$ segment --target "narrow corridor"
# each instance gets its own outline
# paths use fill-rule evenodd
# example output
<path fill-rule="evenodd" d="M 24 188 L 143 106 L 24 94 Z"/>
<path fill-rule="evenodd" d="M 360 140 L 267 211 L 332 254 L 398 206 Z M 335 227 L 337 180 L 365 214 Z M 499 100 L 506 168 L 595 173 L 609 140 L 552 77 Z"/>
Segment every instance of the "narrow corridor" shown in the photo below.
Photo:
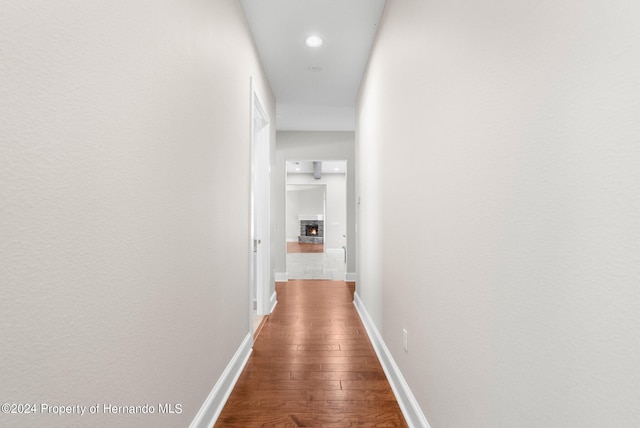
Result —
<path fill-rule="evenodd" d="M 346 282 L 340 281 L 303 280 L 277 284 L 278 304 L 257 339 L 251 356 L 215 426 L 222 427 L 291 426 L 316 427 L 322 426 L 337 427 L 357 426 L 402 427 L 407 426 L 385 375 L 352 302 L 353 297 Z"/>

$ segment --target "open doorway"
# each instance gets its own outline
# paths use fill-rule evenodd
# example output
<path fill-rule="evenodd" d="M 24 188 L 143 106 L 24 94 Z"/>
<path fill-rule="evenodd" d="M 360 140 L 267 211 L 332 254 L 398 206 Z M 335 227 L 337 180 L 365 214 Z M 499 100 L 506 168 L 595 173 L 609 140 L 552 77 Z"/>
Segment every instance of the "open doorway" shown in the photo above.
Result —
<path fill-rule="evenodd" d="M 346 174 L 347 164 L 346 160 L 287 160 L 286 165 L 286 243 L 287 247 L 286 258 L 287 275 L 289 279 L 318 279 L 345 280 L 347 242 L 346 238 L 347 222 Z"/>
<path fill-rule="evenodd" d="M 287 225 L 286 229 L 287 239 L 287 253 L 324 253 L 324 233 L 325 227 L 324 220 L 326 185 L 322 184 L 287 184 L 287 202 L 286 211 Z"/>
<path fill-rule="evenodd" d="M 250 294 L 251 316 L 250 323 L 254 336 L 271 310 L 270 286 L 271 282 L 270 263 L 270 119 L 251 81 L 251 227 L 251 242 L 250 277 L 251 287 Z"/>

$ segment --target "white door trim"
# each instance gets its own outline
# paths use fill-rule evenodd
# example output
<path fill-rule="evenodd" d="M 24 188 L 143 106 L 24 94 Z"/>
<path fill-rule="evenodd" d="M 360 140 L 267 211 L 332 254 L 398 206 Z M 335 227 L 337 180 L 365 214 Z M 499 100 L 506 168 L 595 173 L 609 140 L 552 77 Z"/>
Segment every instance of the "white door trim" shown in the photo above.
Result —
<path fill-rule="evenodd" d="M 255 297 L 257 315 L 266 315 L 270 313 L 271 303 L 270 285 L 271 281 L 270 266 L 270 175 L 270 118 L 251 78 L 250 83 L 251 91 L 251 224 L 250 228 L 251 268 L 251 305 Z"/>

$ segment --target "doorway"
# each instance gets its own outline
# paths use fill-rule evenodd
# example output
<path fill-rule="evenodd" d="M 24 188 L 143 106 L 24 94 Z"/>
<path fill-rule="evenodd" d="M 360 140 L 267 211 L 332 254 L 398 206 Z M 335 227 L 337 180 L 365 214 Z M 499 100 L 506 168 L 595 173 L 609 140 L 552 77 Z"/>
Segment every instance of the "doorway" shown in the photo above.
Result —
<path fill-rule="evenodd" d="M 265 317 L 271 310 L 270 286 L 271 282 L 270 267 L 270 126 L 269 117 L 259 96 L 255 90 L 252 80 L 251 85 L 251 221 L 250 232 L 251 238 L 250 277 L 251 289 L 250 294 L 251 316 L 250 323 L 254 335 Z"/>
<path fill-rule="evenodd" d="M 286 167 L 286 265 L 288 279 L 310 279 L 345 280 L 346 262 L 346 229 L 347 225 L 346 172 L 347 160 L 286 160 Z"/>

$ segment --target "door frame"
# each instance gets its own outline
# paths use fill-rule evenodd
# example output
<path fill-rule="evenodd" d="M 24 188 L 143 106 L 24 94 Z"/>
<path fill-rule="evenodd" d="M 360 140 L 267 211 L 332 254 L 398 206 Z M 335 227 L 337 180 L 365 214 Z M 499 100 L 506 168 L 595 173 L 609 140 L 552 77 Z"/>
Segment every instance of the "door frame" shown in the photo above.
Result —
<path fill-rule="evenodd" d="M 327 242 L 327 235 L 333 219 L 327 212 L 327 203 L 329 188 L 326 182 L 317 183 L 313 182 L 305 183 L 299 182 L 291 183 L 289 179 L 289 164 L 295 162 L 312 162 L 316 161 L 325 162 L 339 162 L 344 163 L 345 170 L 344 175 L 345 208 L 344 215 L 345 226 L 341 241 L 344 244 L 340 247 L 344 252 L 344 256 L 345 274 L 343 279 L 347 280 L 348 276 L 347 267 L 348 247 L 348 236 L 350 231 L 349 224 L 349 166 L 349 162 L 347 158 L 336 157 L 336 158 L 323 156 L 315 157 L 298 157 L 294 156 L 284 158 L 284 206 L 284 222 L 285 226 L 283 235 L 284 246 L 283 250 L 285 254 L 284 265 L 287 279 L 294 279 L 291 274 L 287 256 L 287 246 L 289 237 L 288 232 L 288 185 L 315 186 L 324 186 L 324 202 L 323 217 L 325 225 L 325 235 L 324 254 L 336 249 L 328 247 Z"/>
<path fill-rule="evenodd" d="M 255 310 L 257 315 L 268 315 L 270 311 L 270 284 L 271 280 L 270 265 L 270 160 L 271 121 L 268 114 L 251 78 L 250 79 L 251 109 L 251 194 L 250 247 L 250 292 L 251 318 L 253 318 L 254 300 L 256 304 Z"/>

